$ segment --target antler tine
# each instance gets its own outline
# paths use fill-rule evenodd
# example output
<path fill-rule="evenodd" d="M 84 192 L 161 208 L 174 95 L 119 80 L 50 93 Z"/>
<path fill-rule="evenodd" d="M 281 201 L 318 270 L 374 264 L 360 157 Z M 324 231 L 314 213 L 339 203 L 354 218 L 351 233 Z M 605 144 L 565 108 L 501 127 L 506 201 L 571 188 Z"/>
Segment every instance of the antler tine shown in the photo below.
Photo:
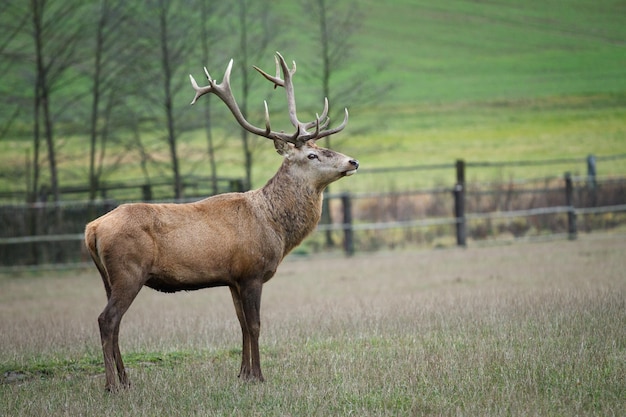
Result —
<path fill-rule="evenodd" d="M 213 91 L 213 87 L 210 82 L 208 86 L 204 87 L 199 87 L 196 81 L 193 76 L 189 73 L 190 80 L 193 88 L 196 92 L 195 96 L 190 104 L 192 105 L 196 103 L 199 98 L 203 95 L 209 93 Z"/>
<path fill-rule="evenodd" d="M 320 128 L 323 129 L 324 129 L 328 126 L 330 122 L 330 118 L 328 117 L 326 117 L 324 121 L 320 124 Z"/>
<path fill-rule="evenodd" d="M 316 128 L 314 133 L 310 135 L 310 138 L 308 139 L 314 139 L 318 137 L 319 136 L 320 128 L 320 119 L 319 115 L 316 114 L 315 128 Z"/>
<path fill-rule="evenodd" d="M 296 62 L 292 60 L 292 69 L 290 70 L 287 66 L 286 62 L 282 55 L 278 52 L 276 52 L 275 58 L 280 64 L 282 68 L 284 74 L 289 74 L 289 76 L 292 76 L 296 71 Z M 277 67 L 277 75 L 278 73 L 278 65 Z M 287 77 L 287 75 L 284 76 Z"/>
<path fill-rule="evenodd" d="M 306 131 L 307 127 L 307 124 L 302 123 L 298 120 L 297 116 L 295 98 L 292 77 L 295 73 L 297 68 L 295 61 L 292 61 L 292 68 L 289 69 L 283 56 L 277 51 L 275 55 L 276 71 L 276 76 L 272 76 L 259 68 L 255 66 L 253 68 L 259 72 L 262 76 L 274 84 L 274 87 L 280 86 L 285 88 L 287 97 L 289 117 L 291 122 L 294 127 L 299 127 L 300 131 Z M 279 76 L 282 68 L 283 78 Z"/>
<path fill-rule="evenodd" d="M 280 66 L 279 62 L 278 57 L 275 56 L 276 68 L 276 76 L 272 76 L 267 73 L 258 67 L 257 66 L 253 66 L 253 68 L 266 78 L 268 80 L 274 84 L 274 88 L 279 87 L 277 86 L 285 87 L 285 82 L 280 76 Z"/>
<path fill-rule="evenodd" d="M 295 98 L 295 94 L 292 77 L 296 70 L 296 65 L 295 61 L 292 61 L 292 70 L 289 69 L 283 56 L 277 51 L 275 56 L 279 62 L 282 69 L 284 79 L 283 86 L 285 88 L 286 92 L 288 107 L 289 118 L 293 126 L 298 128 L 302 131 L 306 132 L 305 125 L 298 120 L 297 115 Z"/>
<path fill-rule="evenodd" d="M 266 131 L 265 129 L 266 135 L 266 136 L 270 134 L 271 130 L 270 123 L 269 112 L 268 108 L 267 101 L 264 100 L 265 114 L 265 123 Z"/>
<path fill-rule="evenodd" d="M 348 120 L 349 116 L 347 107 L 344 110 L 344 119 L 342 123 L 338 126 L 332 129 L 326 130 L 322 130 L 316 137 L 311 139 L 317 140 L 337 133 L 341 131 L 346 127 Z"/>
<path fill-rule="evenodd" d="M 231 59 L 225 71 L 223 79 L 222 84 L 224 84 L 225 88 L 229 94 L 229 98 L 234 98 L 230 87 L 230 76 L 231 74 L 234 61 L 235 60 Z M 205 72 L 208 74 L 208 71 Z"/>
<path fill-rule="evenodd" d="M 213 92 L 217 94 L 216 90 L 217 86 L 212 78 L 209 73 L 208 69 L 204 66 L 204 71 L 208 81 L 210 85 L 203 87 L 199 87 L 194 77 L 190 73 L 189 75 L 192 86 L 196 92 L 196 94 L 194 98 L 190 104 L 192 105 L 195 104 L 200 97 L 206 94 Z M 232 70 L 233 60 L 231 59 L 227 68 L 225 72 L 224 79 L 222 83 L 230 91 L 230 74 Z"/>
<path fill-rule="evenodd" d="M 321 123 L 319 122 L 323 120 L 324 120 L 321 124 L 321 129 L 323 129 L 327 126 L 330 121 L 331 120 L 327 117 L 329 108 L 328 100 L 325 96 L 324 101 L 324 106 L 323 111 L 321 116 L 320 116 L 316 114 L 316 120 L 314 120 L 304 125 L 305 129 L 309 129 Z"/>

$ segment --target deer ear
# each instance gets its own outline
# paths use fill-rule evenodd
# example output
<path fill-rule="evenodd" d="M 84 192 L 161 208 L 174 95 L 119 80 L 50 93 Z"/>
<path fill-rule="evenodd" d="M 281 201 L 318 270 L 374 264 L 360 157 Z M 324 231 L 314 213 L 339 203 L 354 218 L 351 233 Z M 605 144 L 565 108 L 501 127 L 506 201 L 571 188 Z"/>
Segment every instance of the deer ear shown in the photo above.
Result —
<path fill-rule="evenodd" d="M 279 155 L 285 156 L 289 153 L 290 149 L 294 147 L 294 145 L 286 141 L 279 139 L 275 139 L 274 141 L 274 145 L 276 150 Z"/>

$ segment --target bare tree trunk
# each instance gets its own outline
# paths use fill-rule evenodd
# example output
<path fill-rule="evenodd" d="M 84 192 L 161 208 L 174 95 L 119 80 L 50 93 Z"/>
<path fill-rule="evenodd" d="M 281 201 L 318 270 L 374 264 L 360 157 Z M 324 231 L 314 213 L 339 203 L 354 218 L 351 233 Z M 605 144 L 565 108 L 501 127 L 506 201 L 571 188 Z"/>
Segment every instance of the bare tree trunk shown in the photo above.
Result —
<path fill-rule="evenodd" d="M 244 0 L 240 0 L 239 5 L 240 53 L 241 53 L 240 66 L 242 69 L 242 96 L 240 108 L 245 118 L 248 118 L 248 100 L 250 89 L 250 82 L 248 72 L 248 35 L 247 30 L 248 26 L 247 17 L 247 5 Z M 241 134 L 244 156 L 245 180 L 246 189 L 252 188 L 252 170 L 253 158 L 249 143 L 249 133 L 245 130 L 241 130 Z"/>
<path fill-rule="evenodd" d="M 211 186 L 212 194 L 214 195 L 219 193 L 218 181 L 217 174 L 217 167 L 215 157 L 215 151 L 212 128 L 211 125 L 211 111 L 210 100 L 206 99 L 204 106 L 204 112 L 205 130 L 207 142 L 207 152 L 209 159 L 209 165 L 211 182 Z"/>
<path fill-rule="evenodd" d="M 270 19 L 271 11 L 271 1 L 265 0 L 250 1 L 244 0 L 238 0 L 238 14 L 236 24 L 239 35 L 239 57 L 237 61 L 242 73 L 242 93 L 240 101 L 240 108 L 245 118 L 248 114 L 248 105 L 252 84 L 249 63 L 254 61 L 265 52 L 270 41 L 277 42 L 276 34 L 272 32 Z M 254 161 L 253 154 L 253 147 L 250 142 L 248 132 L 244 130 L 241 134 L 244 156 L 245 176 L 246 188 L 251 188 L 253 184 L 252 171 Z"/>
<path fill-rule="evenodd" d="M 37 76 L 35 83 L 33 133 L 34 146 L 33 165 L 33 173 L 32 190 L 29 198 L 32 203 L 38 201 L 40 171 L 39 158 L 41 140 L 40 117 L 40 111 L 41 107 L 40 100 L 41 95 L 40 90 L 40 80 Z M 39 209 L 30 209 L 30 234 L 34 236 L 41 234 L 41 225 L 39 213 Z M 33 259 L 38 265 L 41 257 L 41 245 L 31 245 Z"/>
<path fill-rule="evenodd" d="M 319 15 L 320 42 L 322 62 L 322 89 L 324 97 L 330 97 L 330 80 L 331 72 L 329 50 L 329 34 L 328 29 L 326 0 L 317 0 Z M 330 192 L 330 186 L 324 190 L 324 197 L 322 205 L 322 209 L 321 224 L 332 225 L 332 214 L 330 210 L 330 200 L 328 196 Z M 331 229 L 327 229 L 324 234 L 325 236 L 325 245 L 328 247 L 334 247 L 335 245 Z M 331 136 L 325 137 L 325 146 L 331 149 Z"/>
<path fill-rule="evenodd" d="M 94 68 L 92 94 L 91 123 L 90 126 L 90 144 L 89 167 L 89 201 L 94 201 L 99 186 L 95 168 L 98 132 L 98 120 L 100 100 L 101 80 L 101 69 L 102 53 L 104 45 L 104 27 L 106 23 L 106 9 L 108 6 L 108 1 L 104 0 L 102 4 L 102 8 L 96 31 L 96 35 L 94 55 Z"/>
<path fill-rule="evenodd" d="M 54 202 L 59 202 L 59 194 L 58 175 L 56 153 L 54 143 L 54 138 L 51 115 L 50 113 L 49 92 L 45 89 L 43 89 L 42 103 L 44 118 L 45 135 L 47 147 L 49 169 L 50 171 L 50 184 L 52 197 Z"/>
<path fill-rule="evenodd" d="M 29 197 L 29 202 L 35 202 L 37 199 L 37 195 L 39 187 L 40 168 L 39 161 L 40 145 L 41 141 L 40 134 L 40 105 L 39 78 L 37 77 L 35 84 L 33 116 L 33 158 L 32 160 L 33 164 L 32 183 L 30 184 Z"/>
<path fill-rule="evenodd" d="M 55 118 L 67 108 L 67 101 L 63 103 L 63 97 L 67 100 L 76 99 L 76 94 L 72 94 L 72 89 L 67 88 L 76 77 L 77 67 L 78 47 L 84 37 L 85 17 L 82 13 L 82 2 L 69 0 L 61 1 L 31 0 L 27 12 L 32 21 L 30 32 L 34 43 L 32 63 L 34 61 L 37 87 L 35 101 L 38 122 L 43 130 L 43 134 L 47 149 L 48 168 L 50 172 L 50 188 L 52 196 L 54 202 L 59 201 L 59 180 L 55 142 Z M 56 106 L 52 107 L 52 99 L 54 95 Z M 61 91 L 65 89 L 65 96 Z"/>
<path fill-rule="evenodd" d="M 40 0 L 31 0 L 32 7 L 33 33 L 35 44 L 35 55 L 37 75 L 37 95 L 35 100 L 37 108 L 37 125 L 39 122 L 39 116 L 43 116 L 44 128 L 44 132 L 48 153 L 48 161 L 50 173 L 50 185 L 53 198 L 55 202 L 59 200 L 57 167 L 54 143 L 52 122 L 50 113 L 49 88 L 47 81 L 47 69 L 44 64 L 43 35 L 43 15 L 45 2 Z M 41 109 L 43 114 L 39 113 Z"/>
<path fill-rule="evenodd" d="M 362 103 L 372 97 L 379 99 L 381 95 L 390 90 L 390 86 L 381 86 L 364 89 L 360 87 L 367 82 L 367 75 L 355 76 L 339 90 L 331 90 L 331 78 L 337 71 L 346 66 L 354 52 L 354 48 L 350 41 L 353 36 L 360 29 L 363 20 L 357 0 L 305 0 L 302 4 L 311 20 L 317 25 L 317 46 L 315 50 L 320 50 L 321 68 L 320 79 L 324 96 L 332 102 L 338 101 L 331 97 L 333 93 L 341 98 L 340 102 L 358 102 Z M 324 204 L 321 222 L 325 224 L 332 223 L 331 213 L 329 209 L 328 199 L 324 199 Z M 329 229 L 326 233 L 326 245 L 334 246 L 332 233 Z M 371 97 L 363 97 L 363 91 L 376 91 Z M 331 147 L 331 138 L 329 135 L 324 142 L 326 147 Z M 330 188 L 326 188 L 325 194 L 329 193 Z"/>
<path fill-rule="evenodd" d="M 211 176 L 211 184 L 212 194 L 218 194 L 217 167 L 215 157 L 215 151 L 212 128 L 211 117 L 211 101 L 209 96 L 204 102 L 204 121 L 207 144 L 207 151 L 209 159 L 209 163 Z M 201 28 L 202 62 L 206 63 L 209 59 L 209 40 L 210 36 L 207 28 L 207 24 L 209 20 L 209 10 L 207 2 L 202 1 L 201 4 Z"/>
<path fill-rule="evenodd" d="M 125 104 L 119 97 L 128 95 L 129 87 L 136 78 L 135 73 L 137 57 L 141 55 L 140 43 L 129 45 L 127 41 L 133 30 L 133 22 L 128 23 L 134 14 L 134 6 L 123 0 L 98 0 L 99 9 L 93 11 L 96 23 L 89 35 L 91 42 L 82 52 L 91 63 L 84 75 L 92 81 L 90 93 L 91 102 L 89 130 L 90 141 L 89 160 L 89 200 L 94 201 L 101 185 L 101 180 L 105 167 L 106 146 L 111 132 L 120 132 L 132 126 L 133 114 L 140 110 Z M 113 170 L 115 164 L 106 167 Z"/>
<path fill-rule="evenodd" d="M 170 6 L 169 2 L 165 4 L 161 2 L 159 13 L 161 39 L 160 37 L 164 88 L 164 102 L 166 119 L 167 135 L 167 140 L 169 147 L 172 173 L 174 178 L 174 198 L 178 199 L 182 198 L 182 185 L 179 167 L 179 162 L 177 152 L 177 141 L 173 109 L 172 86 L 172 72 L 170 64 L 170 54 L 168 42 L 168 10 Z"/>

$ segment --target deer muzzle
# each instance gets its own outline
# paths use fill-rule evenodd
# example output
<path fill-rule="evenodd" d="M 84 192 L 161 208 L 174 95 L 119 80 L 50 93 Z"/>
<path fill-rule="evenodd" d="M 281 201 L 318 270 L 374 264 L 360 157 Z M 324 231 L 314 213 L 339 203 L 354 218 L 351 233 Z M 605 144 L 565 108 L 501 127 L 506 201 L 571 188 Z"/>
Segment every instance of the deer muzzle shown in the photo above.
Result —
<path fill-rule="evenodd" d="M 359 164 L 358 160 L 355 160 L 353 159 L 349 161 L 349 164 L 353 167 L 350 169 L 345 171 L 344 174 L 345 176 L 349 176 L 354 174 L 357 172 L 359 165 Z"/>

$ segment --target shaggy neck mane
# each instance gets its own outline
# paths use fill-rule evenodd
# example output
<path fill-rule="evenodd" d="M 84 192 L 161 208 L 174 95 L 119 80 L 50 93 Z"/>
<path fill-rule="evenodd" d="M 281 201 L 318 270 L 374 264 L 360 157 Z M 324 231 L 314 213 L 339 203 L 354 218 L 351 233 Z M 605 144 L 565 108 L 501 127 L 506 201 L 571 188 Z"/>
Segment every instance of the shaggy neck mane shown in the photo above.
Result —
<path fill-rule="evenodd" d="M 314 230 L 321 216 L 322 193 L 323 189 L 319 190 L 307 181 L 293 176 L 290 170 L 289 164 L 286 160 L 277 172 L 259 192 L 266 203 L 270 220 L 274 225 L 279 234 L 284 237 L 285 249 L 284 256 L 303 241 L 302 240 Z"/>

